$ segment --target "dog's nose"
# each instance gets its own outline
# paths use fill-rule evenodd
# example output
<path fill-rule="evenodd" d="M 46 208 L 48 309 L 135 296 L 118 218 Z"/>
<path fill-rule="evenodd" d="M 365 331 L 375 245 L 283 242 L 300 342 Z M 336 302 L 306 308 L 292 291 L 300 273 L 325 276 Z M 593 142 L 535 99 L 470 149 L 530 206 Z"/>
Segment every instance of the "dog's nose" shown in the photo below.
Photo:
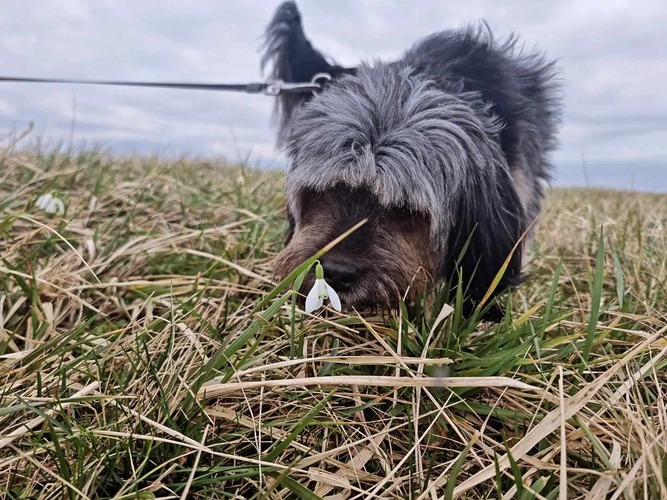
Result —
<path fill-rule="evenodd" d="M 355 284 L 359 277 L 359 269 L 353 262 L 334 259 L 322 259 L 321 261 L 324 271 L 324 279 L 337 291 L 343 292 L 347 291 Z"/>

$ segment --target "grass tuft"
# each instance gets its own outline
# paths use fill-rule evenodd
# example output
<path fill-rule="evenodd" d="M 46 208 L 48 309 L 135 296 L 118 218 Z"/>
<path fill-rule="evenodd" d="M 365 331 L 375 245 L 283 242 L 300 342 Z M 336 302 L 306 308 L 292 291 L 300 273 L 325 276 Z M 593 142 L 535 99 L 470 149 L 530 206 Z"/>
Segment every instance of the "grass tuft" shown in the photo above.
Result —
<path fill-rule="evenodd" d="M 505 300 L 506 316 L 497 325 L 462 316 L 463 293 L 437 293 L 401 308 L 393 317 L 303 313 L 294 300 L 293 281 L 311 265 L 313 258 L 282 283 L 272 281 L 270 261 L 282 245 L 284 225 L 283 175 L 200 161 L 113 157 L 100 152 L 19 151 L 9 146 L 0 151 L 0 489 L 6 498 L 297 498 L 667 498 L 667 196 L 592 190 L 552 190 L 529 255 L 530 279 Z M 66 205 L 65 215 L 48 215 L 33 206 L 38 196 L 53 191 Z"/>

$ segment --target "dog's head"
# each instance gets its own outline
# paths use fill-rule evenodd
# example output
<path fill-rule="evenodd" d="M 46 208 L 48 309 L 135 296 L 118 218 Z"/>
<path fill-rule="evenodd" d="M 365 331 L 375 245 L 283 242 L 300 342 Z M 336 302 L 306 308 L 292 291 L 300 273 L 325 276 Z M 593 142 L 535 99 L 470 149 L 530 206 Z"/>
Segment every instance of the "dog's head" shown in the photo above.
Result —
<path fill-rule="evenodd" d="M 286 248 L 276 257 L 275 270 L 282 278 L 339 235 L 366 218 L 367 223 L 321 258 L 327 280 L 339 293 L 344 307 L 393 305 L 408 292 L 408 297 L 424 291 L 431 281 L 450 277 L 463 267 L 469 295 L 482 296 L 522 232 L 521 209 L 497 140 L 499 125 L 478 101 L 443 91 L 402 63 L 377 63 L 352 70 L 330 71 L 336 78 L 317 95 L 283 101 L 282 138 L 290 160 L 286 189 L 290 232 Z M 291 1 L 281 6 L 269 30 L 275 76 L 285 79 L 292 60 L 290 50 L 299 56 L 295 59 L 317 61 L 315 73 L 323 70 L 324 59 L 304 38 L 297 9 Z M 521 258 L 518 250 L 509 266 L 508 281 L 519 275 Z M 313 275 L 304 282 L 304 290 L 312 285 Z M 309 77 L 301 64 L 302 79 Z"/>
<path fill-rule="evenodd" d="M 292 230 L 288 244 L 276 261 L 277 274 L 284 276 L 321 248 L 360 221 L 368 222 L 322 258 L 325 275 L 340 293 L 344 305 L 357 307 L 369 305 L 395 304 L 407 291 L 409 296 L 424 291 L 432 276 L 437 280 L 453 273 L 460 251 L 468 246 L 465 259 L 477 259 L 476 263 L 466 265 L 466 272 L 478 274 L 474 281 L 475 295 L 482 295 L 521 234 L 520 204 L 512 187 L 502 190 L 508 183 L 497 143 L 492 140 L 496 124 L 482 120 L 477 109 L 455 96 L 439 90 L 406 68 L 379 63 L 374 66 L 361 66 L 354 75 L 343 77 L 303 106 L 294 116 L 286 142 L 290 163 L 287 179 L 287 201 Z"/>

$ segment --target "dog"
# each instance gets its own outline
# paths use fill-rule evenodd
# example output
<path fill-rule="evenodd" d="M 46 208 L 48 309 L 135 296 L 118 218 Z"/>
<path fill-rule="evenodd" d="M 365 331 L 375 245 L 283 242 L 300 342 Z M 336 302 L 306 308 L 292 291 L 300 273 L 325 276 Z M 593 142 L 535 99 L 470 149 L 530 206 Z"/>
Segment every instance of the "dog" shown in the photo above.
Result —
<path fill-rule="evenodd" d="M 485 24 L 435 33 L 412 46 L 400 59 L 389 62 L 374 61 L 349 68 L 331 62 L 307 40 L 295 2 L 282 2 L 266 30 L 262 70 L 270 65 L 270 77 L 287 82 L 309 82 L 316 74 L 327 73 L 331 78 L 318 93 L 281 94 L 277 99 L 278 144 L 286 150 L 289 162 L 286 183 L 288 231 L 286 245 L 273 262 L 276 275 L 282 278 L 342 233 L 366 218 L 366 223 L 321 258 L 326 280 L 338 293 L 345 309 L 394 308 L 404 300 L 413 300 L 439 283 L 463 287 L 467 312 L 523 281 L 522 260 L 551 175 L 550 153 L 556 149 L 561 107 L 559 76 L 555 63 L 539 53 L 522 53 L 514 35 L 499 43 Z M 305 278 L 302 291 L 312 288 L 314 275 Z M 505 265 L 500 281 L 495 280 Z"/>

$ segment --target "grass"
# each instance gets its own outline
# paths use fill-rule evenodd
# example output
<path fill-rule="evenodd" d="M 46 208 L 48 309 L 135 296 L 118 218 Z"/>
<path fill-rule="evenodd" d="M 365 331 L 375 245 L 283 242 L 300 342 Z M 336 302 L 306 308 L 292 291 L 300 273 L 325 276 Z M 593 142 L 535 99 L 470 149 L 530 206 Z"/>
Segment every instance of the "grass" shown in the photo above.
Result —
<path fill-rule="evenodd" d="M 284 231 L 282 176 L 204 162 L 113 158 L 98 152 L 71 153 L 21 152 L 8 148 L 0 152 L 0 494 L 5 498 L 591 498 L 667 498 L 667 196 L 592 190 L 552 190 L 530 257 L 530 280 L 507 299 L 507 317 L 497 325 L 461 318 L 459 297 L 429 296 L 389 317 L 333 314 L 307 315 L 294 305 L 291 283 L 273 283 L 269 262 L 280 248 Z M 49 215 L 33 207 L 38 195 L 52 190 L 66 203 L 65 216 Z"/>

